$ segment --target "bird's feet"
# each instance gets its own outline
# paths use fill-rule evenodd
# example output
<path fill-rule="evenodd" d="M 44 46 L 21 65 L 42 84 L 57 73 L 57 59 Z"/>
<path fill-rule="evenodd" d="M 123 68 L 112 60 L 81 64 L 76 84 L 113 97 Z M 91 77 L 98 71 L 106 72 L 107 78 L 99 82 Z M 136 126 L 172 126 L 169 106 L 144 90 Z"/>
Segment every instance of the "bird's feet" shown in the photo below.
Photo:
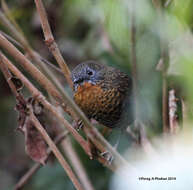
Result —
<path fill-rule="evenodd" d="M 107 162 L 108 165 L 111 165 L 114 159 L 113 155 L 108 151 L 107 151 L 100 153 L 100 156 L 104 158 Z"/>
<path fill-rule="evenodd" d="M 77 120 L 79 121 L 74 121 L 72 124 L 73 127 L 78 131 L 82 129 L 84 125 L 82 121 L 83 120 Z"/>

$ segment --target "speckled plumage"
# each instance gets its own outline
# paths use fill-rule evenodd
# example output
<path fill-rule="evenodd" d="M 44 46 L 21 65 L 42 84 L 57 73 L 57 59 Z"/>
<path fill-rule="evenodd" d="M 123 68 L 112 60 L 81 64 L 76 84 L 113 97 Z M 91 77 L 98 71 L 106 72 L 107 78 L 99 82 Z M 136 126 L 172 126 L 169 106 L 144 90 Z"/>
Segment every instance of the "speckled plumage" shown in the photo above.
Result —
<path fill-rule="evenodd" d="M 126 74 L 115 68 L 106 66 L 93 61 L 89 61 L 80 64 L 73 69 L 72 74 L 72 79 L 74 86 L 74 99 L 77 104 L 83 111 L 89 119 L 93 118 L 102 124 L 110 128 L 126 126 L 133 121 L 132 112 L 132 81 L 130 77 Z"/>

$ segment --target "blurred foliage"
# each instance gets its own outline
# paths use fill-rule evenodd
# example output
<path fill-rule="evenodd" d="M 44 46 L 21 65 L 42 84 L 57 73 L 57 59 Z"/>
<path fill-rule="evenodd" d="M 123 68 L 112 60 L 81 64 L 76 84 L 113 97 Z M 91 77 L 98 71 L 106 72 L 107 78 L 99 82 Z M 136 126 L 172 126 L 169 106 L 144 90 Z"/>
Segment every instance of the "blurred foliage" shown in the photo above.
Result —
<path fill-rule="evenodd" d="M 187 117 L 190 122 L 193 118 L 192 108 L 193 102 L 192 94 L 193 92 L 193 59 L 192 55 L 193 41 L 192 31 L 193 27 L 193 4 L 192 0 L 180 1 L 181 0 L 162 1 L 164 18 L 160 18 L 156 9 L 153 5 L 151 0 L 136 1 L 135 10 L 131 9 L 131 0 L 63 0 L 48 0 L 44 1 L 48 15 L 50 24 L 63 55 L 68 64 L 71 69 L 77 64 L 85 60 L 94 59 L 106 64 L 117 67 L 131 75 L 130 51 L 131 45 L 131 15 L 134 11 L 136 18 L 136 26 L 137 30 L 136 35 L 137 41 L 136 45 L 140 96 L 139 97 L 141 118 L 147 127 L 147 131 L 149 138 L 162 133 L 161 93 L 162 89 L 161 71 L 155 70 L 160 58 L 160 39 L 167 43 L 169 47 L 170 62 L 168 73 L 169 88 L 174 86 L 179 96 L 184 98 L 188 106 Z M 12 187 L 30 166 L 33 162 L 25 155 L 24 148 L 24 138 L 19 134 L 14 132 L 17 126 L 16 117 L 17 115 L 14 110 L 15 101 L 1 73 L 0 74 L 0 177 L 0 189 L 8 189 Z M 28 40 L 41 55 L 54 63 L 55 62 L 44 43 L 44 38 L 42 34 L 40 21 L 37 14 L 33 0 L 10 0 L 5 2 L 7 2 L 10 8 L 12 16 L 17 20 Z M 47 189 L 49 190 L 73 189 L 71 182 L 58 164 L 54 163 L 40 169 L 29 184 L 23 190 Z M 111 173 L 97 162 L 89 160 L 77 144 L 74 143 L 84 165 L 93 184 L 96 189 L 108 189 L 109 181 Z M 64 80 L 61 76 L 60 80 L 65 84 Z M 7 30 L 0 25 L 1 29 L 5 31 Z M 123 140 L 122 145 L 126 142 Z M 31 78 L 30 79 L 37 85 Z"/>

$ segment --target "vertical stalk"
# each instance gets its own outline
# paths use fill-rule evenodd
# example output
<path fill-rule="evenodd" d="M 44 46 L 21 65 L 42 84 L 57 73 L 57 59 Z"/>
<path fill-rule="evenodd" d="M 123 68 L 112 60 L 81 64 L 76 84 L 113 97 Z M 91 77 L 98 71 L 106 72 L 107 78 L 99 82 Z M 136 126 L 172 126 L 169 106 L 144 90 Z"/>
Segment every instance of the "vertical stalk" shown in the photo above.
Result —
<path fill-rule="evenodd" d="M 167 72 L 169 61 L 168 49 L 168 45 L 165 39 L 163 39 L 163 37 L 165 33 L 164 28 L 166 27 L 162 26 L 165 24 L 165 17 L 162 5 L 160 1 L 158 0 L 152 0 L 152 2 L 157 11 L 158 16 L 160 24 L 159 30 L 160 40 L 161 57 L 160 66 L 162 74 L 162 114 L 163 128 L 163 132 L 168 132 L 170 131 L 169 122 L 169 118 L 168 99 L 168 89 L 167 76 Z"/>
<path fill-rule="evenodd" d="M 138 89 L 137 85 L 138 81 L 137 70 L 137 64 L 136 47 L 136 27 L 135 14 L 136 8 L 135 1 L 132 1 L 131 6 L 132 4 L 131 11 L 132 9 L 131 16 L 131 35 L 130 33 L 131 46 L 130 55 L 131 59 L 130 59 L 132 67 L 132 71 L 133 87 L 134 104 L 134 117 L 136 120 L 136 122 L 139 118 L 138 117 L 138 109 L 137 102 L 138 92 L 137 94 Z"/>

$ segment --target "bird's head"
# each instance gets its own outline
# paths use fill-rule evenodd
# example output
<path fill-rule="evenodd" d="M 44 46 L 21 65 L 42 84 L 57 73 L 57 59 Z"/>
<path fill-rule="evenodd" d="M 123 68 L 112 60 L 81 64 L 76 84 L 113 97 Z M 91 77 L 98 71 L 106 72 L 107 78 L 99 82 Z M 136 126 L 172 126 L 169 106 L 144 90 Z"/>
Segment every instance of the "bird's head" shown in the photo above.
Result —
<path fill-rule="evenodd" d="M 106 68 L 107 67 L 94 61 L 86 61 L 76 66 L 73 70 L 71 74 L 72 82 L 73 82 L 74 90 L 76 91 L 79 86 L 84 84 L 86 82 L 90 83 L 94 85 L 98 82 L 104 79 L 105 72 Z"/>

